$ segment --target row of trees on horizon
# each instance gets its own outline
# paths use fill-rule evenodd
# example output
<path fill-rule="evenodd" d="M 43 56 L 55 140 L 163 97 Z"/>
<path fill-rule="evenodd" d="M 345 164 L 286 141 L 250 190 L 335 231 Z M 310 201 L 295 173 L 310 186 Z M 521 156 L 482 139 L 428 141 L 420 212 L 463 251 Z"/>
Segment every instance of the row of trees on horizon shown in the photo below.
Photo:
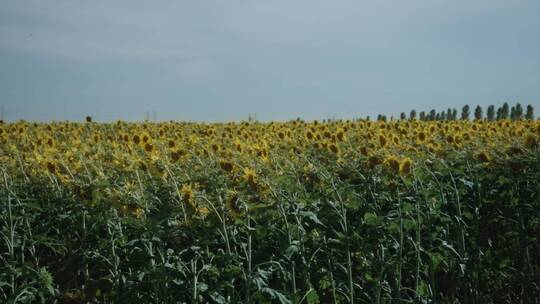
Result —
<path fill-rule="evenodd" d="M 489 105 L 484 116 L 484 111 L 480 105 L 476 106 L 473 116 L 474 120 L 486 120 L 491 121 L 507 119 L 516 120 L 526 119 L 531 120 L 535 119 L 533 105 L 527 105 L 525 112 L 520 102 L 511 107 L 506 101 L 502 106 L 496 109 L 494 105 Z M 418 113 L 415 109 L 411 110 L 408 117 L 404 111 L 400 115 L 399 120 L 413 120 L 418 119 L 423 121 L 444 120 L 469 120 L 471 115 L 471 107 L 467 104 L 461 108 L 460 116 L 458 118 L 458 110 L 455 108 L 451 108 L 438 112 L 434 109 L 428 112 L 422 111 Z M 387 121 L 386 115 L 379 114 L 377 120 Z"/>

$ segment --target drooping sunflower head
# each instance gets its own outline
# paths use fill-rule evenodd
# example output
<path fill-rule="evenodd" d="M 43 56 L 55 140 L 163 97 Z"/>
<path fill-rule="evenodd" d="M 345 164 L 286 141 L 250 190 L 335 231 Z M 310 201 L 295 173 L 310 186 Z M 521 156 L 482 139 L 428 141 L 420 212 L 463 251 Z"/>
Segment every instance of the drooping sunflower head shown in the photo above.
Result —
<path fill-rule="evenodd" d="M 372 155 L 368 157 L 368 166 L 371 168 L 373 168 L 378 165 L 383 163 L 383 158 L 378 155 Z"/>
<path fill-rule="evenodd" d="M 477 160 L 478 160 L 483 163 L 489 163 L 491 160 L 491 158 L 489 154 L 485 151 L 479 151 L 476 156 Z"/>
<path fill-rule="evenodd" d="M 190 184 L 184 184 L 181 189 L 182 199 L 183 201 L 187 203 L 192 204 L 194 197 L 194 189 L 192 185 Z"/>
<path fill-rule="evenodd" d="M 532 149 L 538 146 L 538 139 L 534 134 L 530 133 L 525 136 L 524 142 L 525 146 Z"/>
<path fill-rule="evenodd" d="M 221 169 L 227 172 L 231 172 L 234 168 L 234 164 L 229 161 L 223 160 L 219 162 L 219 165 Z"/>
<path fill-rule="evenodd" d="M 150 144 L 152 143 L 147 142 L 144 146 L 145 151 L 149 153 L 151 153 L 154 149 L 154 145 Z"/>
<path fill-rule="evenodd" d="M 402 159 L 399 166 L 399 171 L 401 175 L 405 176 L 410 174 L 412 170 L 412 168 L 413 162 L 411 158 L 406 157 Z"/>
<path fill-rule="evenodd" d="M 339 148 L 336 144 L 332 143 L 328 145 L 328 150 L 334 154 L 336 154 L 336 155 L 340 153 L 340 149 Z"/>
<path fill-rule="evenodd" d="M 392 138 L 392 141 L 396 146 L 400 144 L 400 139 L 399 137 L 394 135 Z"/>
<path fill-rule="evenodd" d="M 394 173 L 399 173 L 400 169 L 400 162 L 398 158 L 394 156 L 390 156 L 385 159 L 385 163 L 390 170 Z"/>
<path fill-rule="evenodd" d="M 382 132 L 379 136 L 379 143 L 381 148 L 384 148 L 387 144 L 387 139 L 386 137 Z"/>
<path fill-rule="evenodd" d="M 234 215 L 238 215 L 242 213 L 241 203 L 237 192 L 233 190 L 228 191 L 227 200 L 227 202 L 226 200 L 228 210 Z"/>
<path fill-rule="evenodd" d="M 52 174 L 55 174 L 57 171 L 57 167 L 55 163 L 56 162 L 51 161 L 47 161 L 46 165 L 47 169 L 48 172 Z"/>
<path fill-rule="evenodd" d="M 345 132 L 343 128 L 339 128 L 336 133 L 336 137 L 339 141 L 343 141 L 343 140 L 345 136 Z"/>
<path fill-rule="evenodd" d="M 246 168 L 242 171 L 244 172 L 243 177 L 244 180 L 250 184 L 254 184 L 256 180 L 257 176 L 256 172 L 254 169 L 250 168 Z"/>
<path fill-rule="evenodd" d="M 312 140 L 314 137 L 314 135 L 312 131 L 310 130 L 308 130 L 305 134 L 305 138 L 308 140 Z"/>

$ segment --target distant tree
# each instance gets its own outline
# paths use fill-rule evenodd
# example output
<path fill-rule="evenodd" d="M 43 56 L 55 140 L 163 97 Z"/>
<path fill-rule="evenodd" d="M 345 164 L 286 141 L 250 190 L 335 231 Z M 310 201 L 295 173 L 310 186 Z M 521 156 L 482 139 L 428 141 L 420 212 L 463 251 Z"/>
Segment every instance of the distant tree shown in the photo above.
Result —
<path fill-rule="evenodd" d="M 469 105 L 465 105 L 462 109 L 461 115 L 461 119 L 464 120 L 468 120 L 470 115 L 470 109 Z"/>
<path fill-rule="evenodd" d="M 435 120 L 436 118 L 436 111 L 437 110 L 433 109 L 429 112 L 428 119 L 431 120 Z"/>
<path fill-rule="evenodd" d="M 387 120 L 387 119 L 386 115 L 382 115 L 381 118 L 382 121 L 386 122 Z"/>
<path fill-rule="evenodd" d="M 512 106 L 510 110 L 510 119 L 512 120 L 516 120 L 516 110 L 515 106 Z"/>
<path fill-rule="evenodd" d="M 422 120 L 422 121 L 426 120 L 426 115 L 425 111 L 421 111 L 419 115 L 420 120 Z"/>
<path fill-rule="evenodd" d="M 382 119 L 382 115 L 380 114 L 378 114 L 377 119 L 377 121 L 381 121 Z"/>
<path fill-rule="evenodd" d="M 406 118 L 406 114 L 403 112 L 401 112 L 400 116 L 400 120 L 405 120 Z"/>
<path fill-rule="evenodd" d="M 367 117 L 366 115 L 366 121 L 370 121 L 371 119 L 372 118 L 368 115 Z"/>
<path fill-rule="evenodd" d="M 515 106 L 515 120 L 521 120 L 523 117 L 523 108 L 521 104 L 519 103 L 518 102 Z"/>
<path fill-rule="evenodd" d="M 483 117 L 483 113 L 482 109 L 480 105 L 477 105 L 476 109 L 475 107 L 474 117 L 475 115 L 475 120 L 481 120 Z"/>
<path fill-rule="evenodd" d="M 497 109 L 496 120 L 501 120 L 502 118 L 502 107 L 500 107 Z"/>
<path fill-rule="evenodd" d="M 447 109 L 446 118 L 448 120 L 452 120 L 452 109 L 450 108 Z"/>
<path fill-rule="evenodd" d="M 487 109 L 487 120 L 489 121 L 493 121 L 495 117 L 495 109 L 494 105 L 489 105 Z"/>
<path fill-rule="evenodd" d="M 534 109 L 530 103 L 527 107 L 525 118 L 529 120 L 533 120 L 534 118 Z"/>
<path fill-rule="evenodd" d="M 501 110 L 501 115 L 500 119 L 508 119 L 509 117 L 509 107 L 508 103 L 505 102 L 502 107 Z"/>
<path fill-rule="evenodd" d="M 456 108 L 453 108 L 452 113 L 452 120 L 457 120 L 457 116 L 458 112 Z"/>
<path fill-rule="evenodd" d="M 417 116 L 416 110 L 412 109 L 414 110 L 411 110 L 409 118 L 411 119 L 409 120 L 415 120 L 416 118 L 416 114 Z"/>
<path fill-rule="evenodd" d="M 446 113 L 445 111 L 441 111 L 439 115 L 441 121 L 442 120 L 446 120 Z"/>

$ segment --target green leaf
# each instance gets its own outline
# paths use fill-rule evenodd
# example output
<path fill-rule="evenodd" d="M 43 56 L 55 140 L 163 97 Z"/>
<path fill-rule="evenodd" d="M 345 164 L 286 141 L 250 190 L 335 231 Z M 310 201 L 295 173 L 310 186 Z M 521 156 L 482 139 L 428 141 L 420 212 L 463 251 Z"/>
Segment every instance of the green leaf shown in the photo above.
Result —
<path fill-rule="evenodd" d="M 322 226 L 325 226 L 318 218 L 316 214 L 314 212 L 308 211 L 304 211 L 300 212 L 300 216 L 301 215 L 308 218 L 312 221 Z"/>
<path fill-rule="evenodd" d="M 320 300 L 317 293 L 314 289 L 310 289 L 305 296 L 306 302 L 309 304 L 315 304 L 320 303 Z"/>
<path fill-rule="evenodd" d="M 265 287 L 261 289 L 261 292 L 268 295 L 273 299 L 277 299 L 281 304 L 291 304 L 292 302 L 283 294 L 276 290 L 266 287 Z"/>
<path fill-rule="evenodd" d="M 364 214 L 364 223 L 367 225 L 371 226 L 375 226 L 379 224 L 379 218 L 376 214 L 372 213 L 368 213 Z"/>

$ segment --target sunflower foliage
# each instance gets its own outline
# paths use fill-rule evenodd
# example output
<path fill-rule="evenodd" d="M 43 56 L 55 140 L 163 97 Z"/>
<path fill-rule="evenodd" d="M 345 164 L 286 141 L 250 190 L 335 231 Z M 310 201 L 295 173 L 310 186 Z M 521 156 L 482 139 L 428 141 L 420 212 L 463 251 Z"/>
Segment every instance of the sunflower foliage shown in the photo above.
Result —
<path fill-rule="evenodd" d="M 0 303 L 540 303 L 540 122 L 532 120 L 412 121 L 317 121 L 210 123 L 165 122 L 161 123 L 131 123 L 17 122 L 0 124 Z"/>

